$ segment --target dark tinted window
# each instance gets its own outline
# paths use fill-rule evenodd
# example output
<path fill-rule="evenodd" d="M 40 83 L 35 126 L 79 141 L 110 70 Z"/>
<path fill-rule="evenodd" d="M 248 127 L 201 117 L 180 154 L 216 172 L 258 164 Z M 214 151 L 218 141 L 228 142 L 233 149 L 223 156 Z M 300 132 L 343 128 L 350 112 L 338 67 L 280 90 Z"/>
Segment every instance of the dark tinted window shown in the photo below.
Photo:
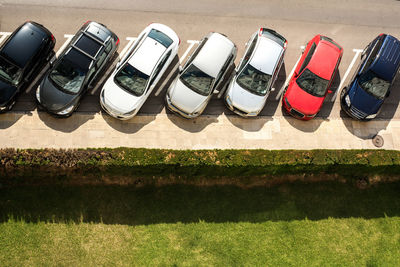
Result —
<path fill-rule="evenodd" d="M 374 73 L 372 71 L 368 71 L 360 76 L 359 80 L 359 84 L 361 88 L 365 90 L 368 93 L 378 99 L 379 99 L 383 100 L 386 95 L 388 90 L 390 86 L 390 82 L 384 80 L 380 78 Z"/>
<path fill-rule="evenodd" d="M 3 58 L 0 57 L 0 79 L 1 79 L 5 81 L 14 85 L 17 85 L 21 79 L 22 73 L 22 69 L 12 64 Z"/>
<path fill-rule="evenodd" d="M 373 48 L 371 52 L 369 57 L 368 57 L 367 61 L 363 70 L 364 71 L 368 70 L 368 69 L 374 61 L 375 60 L 378 53 L 381 47 L 383 42 L 382 38 L 380 38 L 376 43 Z"/>
<path fill-rule="evenodd" d="M 101 28 L 92 23 L 86 31 L 88 33 L 89 33 L 98 39 L 100 39 L 103 43 L 110 35 L 109 33 L 105 31 Z"/>
<path fill-rule="evenodd" d="M 318 97 L 322 97 L 326 94 L 327 88 L 328 90 L 329 81 L 322 78 L 313 73 L 308 69 L 306 69 L 298 78 L 296 81 L 300 88 L 301 88 L 308 93 L 314 96 Z"/>
<path fill-rule="evenodd" d="M 321 36 L 321 40 L 324 40 L 334 45 L 339 49 L 341 50 L 342 49 L 340 45 L 339 45 L 330 38 L 325 36 Z"/>
<path fill-rule="evenodd" d="M 170 38 L 166 35 L 160 31 L 156 30 L 157 29 L 152 29 L 149 34 L 148 36 L 153 39 L 160 43 L 167 48 L 173 43 L 172 39 Z"/>
<path fill-rule="evenodd" d="M 131 65 L 127 63 L 116 75 L 114 79 L 115 82 L 121 87 L 129 92 L 133 93 L 134 95 L 138 96 L 142 95 L 145 91 L 147 82 L 149 78 L 149 76 L 143 73 Z"/>
<path fill-rule="evenodd" d="M 67 93 L 76 94 L 78 93 L 85 79 L 87 71 L 80 68 L 73 63 L 67 60 L 62 59 L 56 67 L 50 72 L 49 77 L 52 82 L 60 89 L 67 92 Z"/>
<path fill-rule="evenodd" d="M 75 46 L 81 49 L 93 57 L 95 57 L 95 56 L 102 46 L 102 45 L 97 42 L 89 37 L 82 35 L 75 44 Z"/>
<path fill-rule="evenodd" d="M 300 74 L 303 70 L 308 64 L 312 57 L 314 53 L 316 48 L 316 44 L 314 43 L 313 43 L 303 63 L 300 70 L 299 71 Z"/>
<path fill-rule="evenodd" d="M 202 95 L 206 96 L 210 94 L 211 90 L 211 86 L 213 82 L 214 78 L 205 73 L 198 68 L 193 64 L 191 64 L 181 76 L 180 79 L 185 85 L 194 91 Z"/>
<path fill-rule="evenodd" d="M 286 39 L 284 37 L 272 30 L 263 28 L 262 33 L 262 35 L 267 37 L 267 38 L 271 39 L 283 47 L 286 41 Z"/>
<path fill-rule="evenodd" d="M 266 74 L 258 70 L 249 64 L 248 64 L 239 75 L 237 79 L 237 83 L 243 88 L 251 92 L 262 96 L 266 94 L 271 80 L 271 75 Z"/>

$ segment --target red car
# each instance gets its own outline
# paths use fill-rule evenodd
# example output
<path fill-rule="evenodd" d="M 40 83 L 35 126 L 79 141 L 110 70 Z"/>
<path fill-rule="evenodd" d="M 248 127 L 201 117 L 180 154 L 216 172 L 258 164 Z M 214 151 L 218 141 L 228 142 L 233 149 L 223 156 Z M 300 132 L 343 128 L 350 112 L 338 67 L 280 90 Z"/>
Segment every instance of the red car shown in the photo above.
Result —
<path fill-rule="evenodd" d="M 331 39 L 317 34 L 307 45 L 298 63 L 282 98 L 282 105 L 293 117 L 304 120 L 311 120 L 319 111 L 327 94 L 332 92 L 330 88 L 338 68 L 343 52 L 343 48 Z"/>

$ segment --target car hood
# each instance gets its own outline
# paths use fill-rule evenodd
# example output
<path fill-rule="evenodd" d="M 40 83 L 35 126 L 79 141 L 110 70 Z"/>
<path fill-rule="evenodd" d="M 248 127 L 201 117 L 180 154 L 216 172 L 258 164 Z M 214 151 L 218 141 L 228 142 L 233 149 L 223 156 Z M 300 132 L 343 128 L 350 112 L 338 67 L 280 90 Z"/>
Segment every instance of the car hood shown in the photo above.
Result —
<path fill-rule="evenodd" d="M 71 105 L 80 95 L 74 94 L 69 94 L 59 90 L 49 79 L 47 75 L 43 80 L 40 85 L 40 102 L 42 106 L 51 111 L 59 111 L 64 109 Z"/>
<path fill-rule="evenodd" d="M 368 114 L 373 114 L 377 113 L 379 109 L 383 102 L 383 100 L 380 100 L 374 97 L 363 90 L 359 85 L 356 79 L 352 84 L 348 94 L 350 98 L 351 105 L 358 109 L 359 110 L 364 112 Z"/>
<path fill-rule="evenodd" d="M 252 93 L 243 88 L 236 83 L 236 80 L 233 80 L 228 90 L 227 94 L 230 98 L 233 106 L 241 110 L 249 113 L 252 112 L 257 112 L 261 110 L 265 104 L 266 100 L 266 96 L 260 96 Z"/>
<path fill-rule="evenodd" d="M 146 95 L 144 94 L 140 96 L 136 96 L 128 92 L 121 88 L 114 82 L 113 77 L 112 77 L 107 80 L 104 86 L 102 94 L 104 94 L 104 104 L 116 111 L 120 113 L 124 113 L 129 112 L 136 108 L 143 97 Z"/>
<path fill-rule="evenodd" d="M 197 93 L 192 90 L 186 86 L 178 78 L 171 87 L 171 89 L 169 92 L 171 104 L 181 110 L 189 114 L 195 112 L 197 108 L 201 105 L 207 100 L 208 96 L 204 96 Z"/>
<path fill-rule="evenodd" d="M 325 97 L 317 97 L 310 94 L 306 92 L 298 86 L 294 80 L 287 90 L 285 95 L 291 107 L 302 113 L 306 115 L 312 115 L 317 113 L 320 109 L 324 101 Z"/>
<path fill-rule="evenodd" d="M 0 106 L 4 106 L 9 102 L 11 98 L 13 98 L 16 93 L 17 93 L 17 89 L 16 87 L 5 82 L 0 80 Z"/>

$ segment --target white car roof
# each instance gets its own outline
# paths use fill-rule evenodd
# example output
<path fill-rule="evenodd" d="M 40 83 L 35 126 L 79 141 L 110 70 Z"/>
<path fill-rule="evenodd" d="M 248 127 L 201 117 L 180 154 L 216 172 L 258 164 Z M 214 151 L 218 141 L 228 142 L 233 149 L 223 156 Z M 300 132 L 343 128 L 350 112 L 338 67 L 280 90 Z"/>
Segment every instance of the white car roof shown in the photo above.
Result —
<path fill-rule="evenodd" d="M 200 69 L 212 77 L 216 77 L 220 71 L 223 65 L 226 61 L 232 50 L 234 45 L 229 39 L 222 35 L 218 33 L 213 33 L 206 42 L 192 63 Z"/>
<path fill-rule="evenodd" d="M 253 55 L 249 62 L 252 66 L 264 73 L 272 75 L 276 65 L 284 49 L 284 48 L 272 40 L 262 36 L 259 41 L 256 47 Z"/>
<path fill-rule="evenodd" d="M 162 55 L 166 50 L 165 46 L 164 46 L 155 40 L 147 36 L 144 41 L 136 51 L 131 57 L 128 62 L 128 63 L 147 75 L 150 75 L 154 67 Z"/>

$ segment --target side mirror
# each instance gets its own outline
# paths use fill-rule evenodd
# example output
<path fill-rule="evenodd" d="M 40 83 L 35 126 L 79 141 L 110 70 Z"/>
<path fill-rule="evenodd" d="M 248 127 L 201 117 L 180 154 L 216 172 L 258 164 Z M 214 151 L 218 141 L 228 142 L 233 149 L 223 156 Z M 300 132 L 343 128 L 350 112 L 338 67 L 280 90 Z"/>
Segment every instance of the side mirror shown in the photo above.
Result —
<path fill-rule="evenodd" d="M 390 90 L 388 90 L 386 94 L 386 97 L 389 97 L 390 95 Z"/>
<path fill-rule="evenodd" d="M 271 88 L 271 92 L 274 92 L 276 89 L 275 88 Z"/>
<path fill-rule="evenodd" d="M 334 93 L 333 92 L 333 91 L 329 89 L 328 90 L 328 94 Z"/>

